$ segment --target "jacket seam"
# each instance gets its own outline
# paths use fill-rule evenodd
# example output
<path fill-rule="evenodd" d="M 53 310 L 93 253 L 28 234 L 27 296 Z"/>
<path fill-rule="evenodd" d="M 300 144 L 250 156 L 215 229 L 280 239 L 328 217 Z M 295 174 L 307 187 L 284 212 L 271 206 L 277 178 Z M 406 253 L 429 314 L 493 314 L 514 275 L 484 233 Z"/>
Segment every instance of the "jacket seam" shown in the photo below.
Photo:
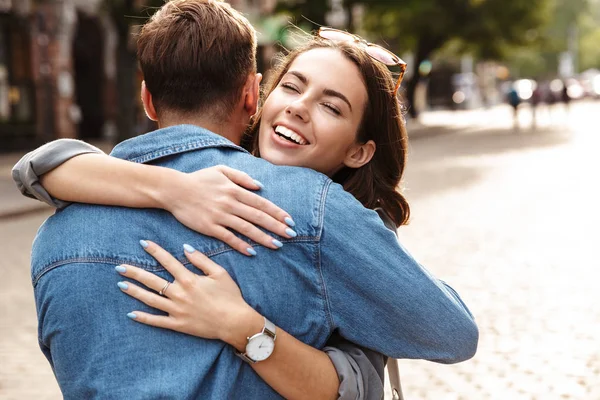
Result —
<path fill-rule="evenodd" d="M 327 290 L 327 286 L 324 277 L 323 270 L 321 253 L 322 237 L 322 231 L 324 223 L 324 218 L 326 199 L 332 180 L 328 180 L 325 184 L 323 190 L 321 198 L 320 212 L 319 219 L 319 239 L 317 249 L 317 268 L 319 272 L 322 290 L 322 295 L 325 300 L 324 309 L 328 322 L 330 326 L 330 331 L 333 331 L 334 327 L 334 323 L 331 308 L 331 306 Z"/>
<path fill-rule="evenodd" d="M 121 263 L 125 263 L 142 268 L 150 272 L 158 272 L 166 270 L 160 264 L 156 265 L 151 265 L 132 261 L 109 257 L 75 257 L 57 261 L 56 261 L 44 267 L 35 274 L 32 275 L 32 284 L 34 288 L 43 275 L 56 268 L 67 264 L 82 263 L 110 264 L 117 265 Z M 317 242 L 320 238 L 312 236 L 300 236 L 292 239 L 283 239 L 282 242 L 287 243 Z M 211 257 L 236 250 L 224 246 L 213 250 L 203 253 L 206 257 Z M 190 265 L 191 263 L 185 257 L 177 260 L 184 265 Z M 265 247 L 259 244 L 253 244 L 252 246 Z"/>
<path fill-rule="evenodd" d="M 153 150 L 134 157 L 126 157 L 127 160 L 138 163 L 145 163 L 165 157 L 195 150 L 211 148 L 231 148 L 238 151 L 247 152 L 243 148 L 229 143 L 210 140 L 201 140 L 185 144 L 174 145 Z"/>
<path fill-rule="evenodd" d="M 328 179 L 323 186 L 323 188 L 321 194 L 319 212 L 318 231 L 318 235 L 319 239 L 322 235 L 322 233 L 324 222 L 324 218 L 326 199 L 330 187 L 332 182 L 334 182 L 329 179 Z"/>

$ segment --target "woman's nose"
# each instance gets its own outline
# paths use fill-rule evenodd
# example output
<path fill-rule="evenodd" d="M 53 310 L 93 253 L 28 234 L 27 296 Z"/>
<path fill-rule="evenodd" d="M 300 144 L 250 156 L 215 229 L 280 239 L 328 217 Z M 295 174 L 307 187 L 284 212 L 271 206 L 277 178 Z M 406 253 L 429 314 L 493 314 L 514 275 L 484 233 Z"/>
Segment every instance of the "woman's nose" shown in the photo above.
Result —
<path fill-rule="evenodd" d="M 307 109 L 303 101 L 299 99 L 296 101 L 289 104 L 285 111 L 289 115 L 296 117 L 305 122 L 308 122 L 309 118 L 309 114 Z"/>

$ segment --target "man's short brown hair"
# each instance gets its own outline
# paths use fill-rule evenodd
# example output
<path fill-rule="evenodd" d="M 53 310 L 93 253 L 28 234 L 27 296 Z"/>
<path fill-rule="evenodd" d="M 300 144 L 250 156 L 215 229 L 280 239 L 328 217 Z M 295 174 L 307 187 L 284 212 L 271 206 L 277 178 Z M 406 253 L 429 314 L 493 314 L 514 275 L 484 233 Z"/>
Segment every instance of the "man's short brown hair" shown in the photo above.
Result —
<path fill-rule="evenodd" d="M 249 74 L 256 71 L 256 32 L 247 19 L 225 2 L 218 0 L 172 0 L 159 9 L 142 29 L 138 38 L 138 57 L 147 87 L 152 96 L 153 102 L 160 119 L 161 112 L 191 113 L 195 112 L 210 113 L 219 120 L 227 117 L 237 102 Z"/>

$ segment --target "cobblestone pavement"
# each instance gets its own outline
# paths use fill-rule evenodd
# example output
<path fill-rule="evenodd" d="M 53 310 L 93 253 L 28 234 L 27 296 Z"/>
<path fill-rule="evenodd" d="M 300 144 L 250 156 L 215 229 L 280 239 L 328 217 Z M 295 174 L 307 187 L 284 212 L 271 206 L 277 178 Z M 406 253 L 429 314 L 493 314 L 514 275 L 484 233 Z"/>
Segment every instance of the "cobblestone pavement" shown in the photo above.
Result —
<path fill-rule="evenodd" d="M 475 358 L 459 365 L 449 366 L 420 361 L 401 361 L 400 366 L 406 399 L 551 399 L 600 400 L 600 311 L 597 284 L 600 273 L 594 242 L 598 237 L 600 193 L 591 186 L 597 182 L 600 162 L 595 153 L 600 146 L 600 132 L 593 118 L 600 113 L 600 103 L 584 103 L 573 107 L 569 117 L 558 115 L 554 121 L 542 119 L 536 132 L 523 127 L 517 134 L 508 129 L 512 123 L 509 110 L 496 110 L 486 115 L 468 114 L 488 123 L 484 127 L 473 123 L 457 133 L 424 136 L 412 142 L 406 186 L 412 206 L 412 223 L 400 231 L 401 239 L 416 257 L 434 273 L 457 289 L 476 316 L 480 329 L 480 346 Z M 48 364 L 37 347 L 35 313 L 29 276 L 29 259 L 30 244 L 37 227 L 48 214 L 44 212 L 26 217 L 0 220 L 0 240 L 3 256 L 0 260 L 0 360 L 0 399 L 59 399 L 60 395 Z"/>

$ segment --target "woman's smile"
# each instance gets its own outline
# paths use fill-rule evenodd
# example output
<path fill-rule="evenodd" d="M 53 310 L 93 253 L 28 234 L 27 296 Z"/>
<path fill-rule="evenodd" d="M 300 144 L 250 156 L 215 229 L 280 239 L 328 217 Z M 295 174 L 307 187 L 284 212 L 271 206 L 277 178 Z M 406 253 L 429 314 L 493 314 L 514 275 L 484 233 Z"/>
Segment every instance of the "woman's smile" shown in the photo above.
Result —
<path fill-rule="evenodd" d="M 308 140 L 300 133 L 292 128 L 290 128 L 280 124 L 274 125 L 274 132 L 276 136 L 277 136 L 285 142 L 294 145 L 304 146 L 310 144 Z"/>

